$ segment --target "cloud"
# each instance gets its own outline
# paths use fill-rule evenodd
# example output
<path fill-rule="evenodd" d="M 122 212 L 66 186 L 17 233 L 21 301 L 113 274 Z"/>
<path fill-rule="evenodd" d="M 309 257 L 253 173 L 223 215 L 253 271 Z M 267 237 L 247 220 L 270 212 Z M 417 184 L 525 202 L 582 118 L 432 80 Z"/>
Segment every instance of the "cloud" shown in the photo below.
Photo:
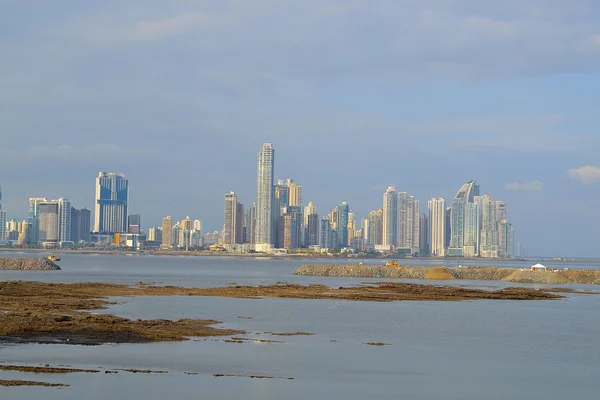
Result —
<path fill-rule="evenodd" d="M 570 169 L 567 171 L 570 178 L 575 180 L 579 180 L 586 185 L 591 185 L 597 182 L 600 182 L 600 167 L 595 166 L 591 166 L 583 166 L 579 168 L 574 169 Z"/>
<path fill-rule="evenodd" d="M 507 183 L 504 187 L 508 190 L 519 191 L 538 191 L 543 189 L 543 183 L 537 180 L 534 180 L 534 181 L 522 183 L 516 182 Z"/>
<path fill-rule="evenodd" d="M 184 33 L 185 31 L 195 27 L 214 27 L 219 25 L 223 21 L 216 17 L 205 13 L 197 13 L 191 12 L 161 20 L 153 21 L 144 21 L 137 23 L 135 32 L 138 39 L 157 39 L 168 36 Z"/>

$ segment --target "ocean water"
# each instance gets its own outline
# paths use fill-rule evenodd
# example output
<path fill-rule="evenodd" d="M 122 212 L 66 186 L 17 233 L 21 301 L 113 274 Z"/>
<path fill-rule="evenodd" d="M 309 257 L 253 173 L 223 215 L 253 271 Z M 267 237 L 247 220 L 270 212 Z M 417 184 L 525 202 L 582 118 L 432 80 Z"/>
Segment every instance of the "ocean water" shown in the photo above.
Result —
<path fill-rule="evenodd" d="M 246 330 L 246 338 L 276 340 L 284 343 L 228 343 L 217 337 L 170 343 L 104 345 L 94 347 L 57 345 L 0 345 L 0 363 L 29 365 L 47 364 L 100 369 L 98 374 L 79 373 L 64 375 L 32 374 L 0 371 L 0 379 L 36 380 L 71 384 L 68 388 L 0 388 L 0 399 L 165 399 L 236 399 L 502 399 L 596 399 L 600 397 L 600 312 L 600 295 L 569 294 L 567 299 L 554 301 L 393 302 L 383 303 L 328 300 L 272 299 L 242 299 L 199 297 L 155 297 L 113 298 L 117 302 L 108 312 L 130 318 L 209 318 L 223 321 L 217 326 Z M 127 283 L 148 282 L 197 287 L 220 286 L 235 282 L 239 284 L 266 284 L 284 281 L 303 283 L 325 283 L 333 286 L 359 284 L 365 280 L 310 277 L 296 277 L 290 273 L 306 260 L 191 257 L 122 256 L 66 254 L 60 263 L 63 272 L 26 272 L 0 271 L 0 280 L 22 279 L 59 282 L 94 281 Z M 104 374 L 104 370 L 126 368 L 165 370 L 167 374 Z M 254 379 L 243 377 L 216 377 L 212 374 L 273 376 L 281 379 Z M 275 336 L 267 332 L 297 332 L 312 332 L 312 336 Z M 365 342 L 386 342 L 389 346 L 367 346 Z M 474 282 L 473 285 L 494 286 L 494 282 Z"/>

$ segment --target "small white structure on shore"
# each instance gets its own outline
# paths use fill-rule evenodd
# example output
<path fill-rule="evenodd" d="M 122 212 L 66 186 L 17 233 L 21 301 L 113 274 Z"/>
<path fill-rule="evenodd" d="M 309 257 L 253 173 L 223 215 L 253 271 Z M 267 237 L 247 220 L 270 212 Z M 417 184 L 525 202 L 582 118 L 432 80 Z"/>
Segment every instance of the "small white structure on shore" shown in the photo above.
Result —
<path fill-rule="evenodd" d="M 538 263 L 538 264 L 532 266 L 531 269 L 533 271 L 546 271 L 547 269 L 547 267 L 543 265 Z"/>

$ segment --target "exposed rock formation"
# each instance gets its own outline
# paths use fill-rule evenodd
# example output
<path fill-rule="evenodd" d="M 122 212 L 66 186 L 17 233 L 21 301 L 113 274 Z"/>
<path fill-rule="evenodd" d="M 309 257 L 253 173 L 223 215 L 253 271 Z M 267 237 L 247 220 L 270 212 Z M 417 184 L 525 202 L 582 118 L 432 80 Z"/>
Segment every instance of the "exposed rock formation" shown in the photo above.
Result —
<path fill-rule="evenodd" d="M 351 265 L 303 265 L 294 272 L 295 275 L 371 278 L 424 279 L 439 280 L 450 280 L 454 279 L 467 280 L 491 280 L 521 283 L 550 284 L 566 284 L 570 283 L 585 284 L 600 284 L 600 270 L 560 270 L 534 271 L 527 269 L 488 267 L 458 267 L 454 268 L 414 266 L 401 266 L 363 265 L 353 264 Z"/>
<path fill-rule="evenodd" d="M 38 270 L 36 271 L 45 270 L 60 270 L 61 268 L 55 263 L 51 261 L 44 258 L 0 258 L 0 270 Z"/>

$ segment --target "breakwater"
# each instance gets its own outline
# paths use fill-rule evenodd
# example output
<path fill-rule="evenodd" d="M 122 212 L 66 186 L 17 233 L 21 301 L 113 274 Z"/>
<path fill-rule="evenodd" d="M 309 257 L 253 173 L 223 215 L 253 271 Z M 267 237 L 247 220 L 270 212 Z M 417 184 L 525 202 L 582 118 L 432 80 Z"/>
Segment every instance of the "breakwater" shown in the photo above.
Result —
<path fill-rule="evenodd" d="M 346 265 L 302 265 L 293 274 L 303 276 L 322 276 L 360 278 L 386 278 L 409 279 L 448 280 L 477 280 L 500 281 L 519 283 L 548 284 L 600 284 L 600 270 L 575 270 L 571 269 L 551 270 L 538 270 L 492 267 L 455 267 L 449 268 L 441 267 L 371 265 L 350 264 Z"/>
<path fill-rule="evenodd" d="M 0 270 L 44 270 L 60 270 L 61 268 L 55 263 L 45 258 L 0 258 Z"/>

